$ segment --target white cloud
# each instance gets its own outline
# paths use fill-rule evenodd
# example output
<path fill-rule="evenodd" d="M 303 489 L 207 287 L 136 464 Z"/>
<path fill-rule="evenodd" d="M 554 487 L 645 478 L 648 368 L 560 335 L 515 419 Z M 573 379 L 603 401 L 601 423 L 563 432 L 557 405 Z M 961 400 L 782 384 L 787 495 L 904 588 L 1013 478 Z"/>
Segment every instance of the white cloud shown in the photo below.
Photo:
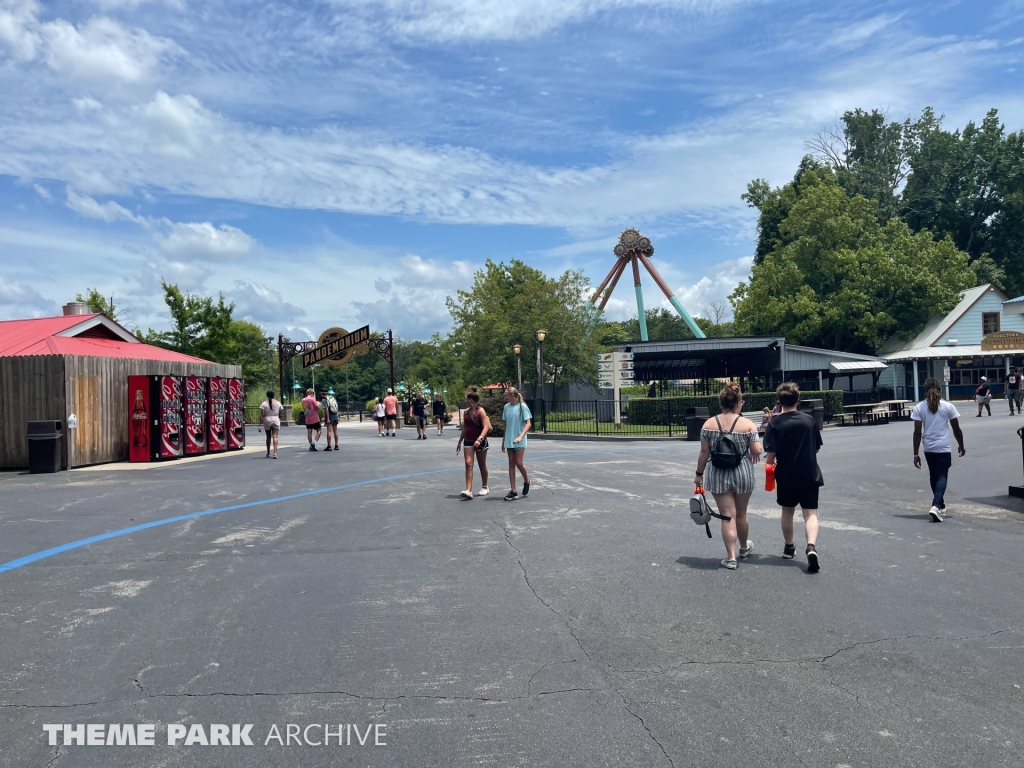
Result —
<path fill-rule="evenodd" d="M 91 197 L 77 194 L 69 185 L 66 189 L 67 199 L 66 206 L 85 217 L 111 222 L 122 220 L 134 222 L 146 226 L 146 220 L 137 216 L 122 206 L 112 201 L 101 204 Z"/>
<path fill-rule="evenodd" d="M 379 278 L 374 281 L 374 286 L 376 290 L 380 293 L 386 295 L 391 291 L 392 284 L 390 282 Z"/>
<path fill-rule="evenodd" d="M 750 4 L 748 0 L 514 0 L 431 0 L 335 0 L 334 4 L 345 9 L 347 16 L 355 15 L 362 24 L 383 34 L 389 34 L 413 40 L 444 42 L 483 40 L 514 40 L 538 37 L 566 24 L 602 13 L 616 10 L 667 9 L 692 14 L 713 14 L 744 4 Z"/>
<path fill-rule="evenodd" d="M 44 187 L 37 183 L 36 182 L 33 186 L 34 191 L 43 199 L 48 202 L 52 201 L 52 196 L 50 192 Z"/>
<path fill-rule="evenodd" d="M 717 264 L 708 270 L 704 276 L 694 284 L 685 285 L 675 290 L 676 296 L 690 315 L 702 315 L 702 306 L 715 302 L 724 302 L 728 305 L 727 297 L 740 282 L 748 279 L 753 261 L 752 256 Z M 664 299 L 661 304 L 668 307 L 672 306 Z"/>
<path fill-rule="evenodd" d="M 60 308 L 57 303 L 40 295 L 34 288 L 19 281 L 6 278 L 0 275 L 0 319 L 14 319 L 26 317 L 37 317 L 60 315 Z"/>
<path fill-rule="evenodd" d="M 40 6 L 33 0 L 12 0 L 0 7 L 0 40 L 16 61 L 31 61 L 41 54 L 50 68 L 75 79 L 102 81 L 112 80 L 134 83 L 148 79 L 164 61 L 181 55 L 185 52 L 172 40 L 152 35 L 142 28 L 129 29 L 112 19 L 98 15 L 77 26 L 63 19 L 41 22 L 37 19 Z"/>
<path fill-rule="evenodd" d="M 453 293 L 460 287 L 466 286 L 471 280 L 475 270 L 469 262 L 456 260 L 447 264 L 431 259 L 425 260 L 418 255 L 406 255 L 399 260 L 400 272 L 393 280 L 396 284 L 414 288 L 432 288 L 446 290 Z"/>
<path fill-rule="evenodd" d="M 435 332 L 445 332 L 451 328 L 451 318 L 446 308 L 443 295 L 439 295 L 427 290 L 409 291 L 405 298 L 396 295 L 370 302 L 352 302 L 359 325 L 369 324 L 373 331 L 392 329 L 397 336 L 418 339 L 425 339 Z"/>
<path fill-rule="evenodd" d="M 166 253 L 180 256 L 201 258 L 228 259 L 244 256 L 251 251 L 256 241 L 244 231 L 224 223 L 218 227 L 209 222 L 177 223 L 163 220 L 169 230 L 169 234 L 155 233 L 154 238 L 161 250 Z"/>
<path fill-rule="evenodd" d="M 0 42 L 5 46 L 16 61 L 29 61 L 35 58 L 41 41 L 38 34 L 35 30 L 38 5 L 34 0 L 29 0 L 22 2 L 4 2 L 0 7 Z"/>
<path fill-rule="evenodd" d="M 170 259 L 152 259 L 144 265 L 135 279 L 138 286 L 138 292 L 143 295 L 162 295 L 161 280 L 178 285 L 182 290 L 190 292 L 200 292 L 205 290 L 207 281 L 213 273 L 212 269 L 200 260 L 186 262 Z"/>
<path fill-rule="evenodd" d="M 280 292 L 247 279 L 236 282 L 232 290 L 227 293 L 226 297 L 235 304 L 235 316 L 259 323 L 279 323 L 294 320 L 307 314 L 303 309 L 285 301 Z"/>

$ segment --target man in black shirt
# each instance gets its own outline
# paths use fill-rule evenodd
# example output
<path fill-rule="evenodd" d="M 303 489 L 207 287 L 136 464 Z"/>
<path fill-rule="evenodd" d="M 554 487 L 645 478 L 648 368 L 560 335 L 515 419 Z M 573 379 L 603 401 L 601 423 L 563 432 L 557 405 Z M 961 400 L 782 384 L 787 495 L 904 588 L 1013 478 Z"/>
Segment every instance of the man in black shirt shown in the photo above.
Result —
<path fill-rule="evenodd" d="M 1015 405 L 1018 416 L 1021 412 L 1022 397 L 1021 392 L 1021 376 L 1015 367 L 1011 367 L 1006 379 L 1006 387 L 1007 399 L 1009 403 L 1010 415 L 1014 414 Z"/>
<path fill-rule="evenodd" d="M 785 541 L 783 558 L 791 559 L 795 556 L 794 529 L 795 508 L 799 505 L 803 512 L 807 545 L 808 572 L 814 573 L 820 569 L 816 540 L 819 526 L 817 514 L 819 489 L 824 483 L 816 459 L 817 452 L 823 443 L 814 418 L 797 410 L 800 394 L 798 386 L 790 381 L 780 385 L 776 391 L 782 411 L 770 420 L 765 436 L 766 464 L 774 467 L 778 503 L 782 508 L 782 529 Z"/>
<path fill-rule="evenodd" d="M 417 432 L 417 440 L 423 440 L 427 439 L 426 430 L 426 400 L 421 393 L 416 393 L 411 405 L 411 415 L 415 421 Z"/>

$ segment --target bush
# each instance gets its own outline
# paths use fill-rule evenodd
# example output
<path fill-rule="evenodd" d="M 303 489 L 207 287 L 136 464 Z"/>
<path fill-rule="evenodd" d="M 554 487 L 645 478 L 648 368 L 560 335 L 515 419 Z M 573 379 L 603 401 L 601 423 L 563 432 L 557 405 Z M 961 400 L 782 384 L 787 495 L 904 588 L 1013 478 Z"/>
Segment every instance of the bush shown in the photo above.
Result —
<path fill-rule="evenodd" d="M 546 415 L 546 422 L 549 424 L 571 422 L 584 420 L 593 422 L 595 414 L 591 413 L 578 411 L 549 411 Z"/>
<path fill-rule="evenodd" d="M 707 407 L 711 416 L 721 413 L 718 395 L 665 398 L 639 398 L 629 400 L 626 407 L 628 419 L 631 424 L 660 425 L 681 425 L 685 423 L 685 409 L 691 407 Z M 819 399 L 823 401 L 825 422 L 831 421 L 835 414 L 842 412 L 842 390 L 830 390 L 828 391 L 806 391 L 801 393 L 802 400 Z M 744 412 L 759 411 L 766 407 L 772 408 L 777 400 L 774 392 L 744 394 L 743 408 Z"/>
<path fill-rule="evenodd" d="M 484 409 L 490 421 L 492 428 L 491 435 L 498 437 L 503 437 L 505 433 L 505 423 L 502 418 L 505 401 L 503 397 L 489 396 L 485 396 L 480 399 L 480 404 Z"/>

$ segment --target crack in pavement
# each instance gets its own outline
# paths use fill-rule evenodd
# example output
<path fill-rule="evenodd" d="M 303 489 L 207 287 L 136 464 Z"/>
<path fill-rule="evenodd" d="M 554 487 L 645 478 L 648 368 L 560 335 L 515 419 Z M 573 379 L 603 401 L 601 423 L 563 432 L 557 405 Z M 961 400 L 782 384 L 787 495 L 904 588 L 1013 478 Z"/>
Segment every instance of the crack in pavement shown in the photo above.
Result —
<path fill-rule="evenodd" d="M 493 519 L 490 521 L 503 530 L 505 542 L 517 553 L 517 562 L 522 572 L 524 580 L 537 600 L 560 619 L 583 653 L 589 661 L 594 661 L 583 645 L 567 618 L 541 597 L 533 585 L 530 581 L 528 573 L 522 561 L 522 551 L 511 541 L 509 529 L 504 525 Z"/>
<path fill-rule="evenodd" d="M 986 638 L 1001 634 L 1021 631 L 1021 628 L 1008 628 L 989 633 L 954 638 L 919 635 L 896 636 L 856 642 L 839 648 L 831 653 L 821 656 L 786 659 L 714 660 L 705 661 L 686 658 L 683 662 L 662 669 L 650 670 L 619 670 L 612 668 L 617 674 L 637 674 L 649 676 L 656 676 L 692 665 L 699 666 L 726 666 L 730 665 L 751 666 L 762 664 L 787 664 L 826 663 L 843 653 L 865 645 L 871 645 L 887 642 L 896 642 L 910 640 L 919 640 L 945 642 L 958 642 Z"/>
<path fill-rule="evenodd" d="M 46 764 L 45 768 L 51 768 L 54 764 L 61 756 L 61 746 L 62 745 L 58 744 L 55 750 L 54 757 Z"/>
<path fill-rule="evenodd" d="M 547 663 L 542 666 L 533 673 L 528 680 L 526 697 L 529 698 L 531 695 L 533 681 L 537 675 L 545 669 L 556 664 L 577 663 L 578 659 L 572 659 L 570 660 L 565 660 Z"/>
<path fill-rule="evenodd" d="M 517 553 L 517 562 L 522 572 L 524 580 L 536 599 L 560 619 L 587 659 L 593 664 L 610 668 L 610 665 L 595 661 L 585 648 L 566 617 L 540 596 L 530 581 L 528 573 L 522 561 L 522 552 L 511 540 L 508 528 L 492 518 L 493 523 L 503 531 L 505 542 Z M 610 686 L 620 698 L 626 711 L 639 722 L 648 736 L 658 747 L 669 763 L 670 768 L 674 768 L 674 762 L 642 717 L 630 709 L 624 694 L 613 685 Z M 591 691 L 595 689 L 570 689 L 574 691 Z M 537 674 L 542 670 L 538 670 L 533 676 Z"/>
<path fill-rule="evenodd" d="M 136 701 L 142 699 L 157 699 L 235 697 L 241 698 L 260 697 L 343 696 L 359 700 L 382 702 L 382 713 L 386 712 L 387 702 L 418 699 L 450 701 L 477 701 L 493 703 L 507 703 L 535 697 L 582 691 L 591 691 L 596 689 L 580 688 L 572 688 L 538 692 L 531 696 L 516 696 L 505 698 L 478 696 L 413 694 L 402 694 L 383 697 L 359 694 L 338 690 L 323 690 L 280 692 L 265 692 L 259 691 L 239 693 L 235 692 L 183 693 L 151 693 L 141 697 L 130 699 L 126 697 L 70 704 L 18 704 L 14 703 L 0 704 L 0 708 L 31 709 L 58 709 L 89 706 L 126 701 Z"/>

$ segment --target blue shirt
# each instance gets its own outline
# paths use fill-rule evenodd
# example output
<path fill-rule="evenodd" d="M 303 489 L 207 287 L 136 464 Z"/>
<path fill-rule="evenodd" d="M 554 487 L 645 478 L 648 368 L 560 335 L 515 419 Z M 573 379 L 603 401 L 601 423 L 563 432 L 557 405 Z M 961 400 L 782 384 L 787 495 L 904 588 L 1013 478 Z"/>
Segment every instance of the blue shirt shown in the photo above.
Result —
<path fill-rule="evenodd" d="M 533 418 L 529 407 L 525 403 L 512 405 L 506 403 L 503 410 L 502 419 L 505 423 L 504 445 L 506 449 L 511 448 L 518 449 L 527 447 L 528 438 L 525 434 L 519 443 L 513 443 L 514 439 L 518 437 L 524 428 L 526 421 Z"/>

